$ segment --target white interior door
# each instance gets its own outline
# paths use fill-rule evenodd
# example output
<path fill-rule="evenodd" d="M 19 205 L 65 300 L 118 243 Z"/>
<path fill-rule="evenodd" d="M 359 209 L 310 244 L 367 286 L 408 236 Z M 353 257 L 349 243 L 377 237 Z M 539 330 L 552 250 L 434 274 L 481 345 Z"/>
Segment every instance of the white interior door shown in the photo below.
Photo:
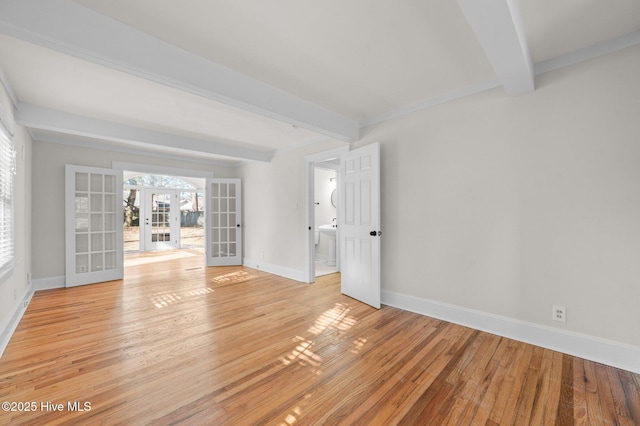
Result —
<path fill-rule="evenodd" d="M 123 218 L 122 189 L 122 172 L 117 170 L 67 165 L 65 183 L 65 213 L 66 221 L 65 234 L 66 256 L 66 286 L 69 287 L 119 279 L 123 279 Z"/>
<path fill-rule="evenodd" d="M 339 247 L 341 262 L 341 289 L 342 293 L 380 309 L 380 169 L 379 143 L 374 143 L 341 155 L 340 164 L 339 219 Z"/>
<path fill-rule="evenodd" d="M 143 207 L 144 231 L 141 236 L 145 251 L 154 250 L 174 249 L 180 247 L 180 219 L 178 193 L 176 190 L 156 188 L 145 188 L 143 192 L 144 194 Z"/>
<path fill-rule="evenodd" d="M 207 214 L 205 238 L 206 266 L 242 265 L 241 188 L 241 179 L 224 179 L 208 178 L 206 189 L 207 204 L 206 209 Z"/>

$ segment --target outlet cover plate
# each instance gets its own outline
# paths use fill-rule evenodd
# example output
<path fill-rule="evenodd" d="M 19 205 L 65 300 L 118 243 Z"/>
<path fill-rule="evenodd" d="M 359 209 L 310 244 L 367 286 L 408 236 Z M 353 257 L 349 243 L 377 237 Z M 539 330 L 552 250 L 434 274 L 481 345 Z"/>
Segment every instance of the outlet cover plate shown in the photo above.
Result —
<path fill-rule="evenodd" d="M 565 307 L 554 305 L 553 308 L 552 318 L 554 321 L 565 322 L 566 322 L 566 318 L 567 312 L 566 307 Z"/>

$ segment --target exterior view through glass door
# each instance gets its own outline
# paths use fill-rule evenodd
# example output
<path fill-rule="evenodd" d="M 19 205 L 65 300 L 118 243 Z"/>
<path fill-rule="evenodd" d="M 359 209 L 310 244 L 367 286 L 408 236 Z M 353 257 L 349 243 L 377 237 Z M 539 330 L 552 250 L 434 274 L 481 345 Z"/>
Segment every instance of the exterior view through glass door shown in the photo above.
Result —
<path fill-rule="evenodd" d="M 124 175 L 123 197 L 125 218 L 124 223 L 124 252 L 170 249 L 204 249 L 206 199 L 205 194 L 205 178 L 182 177 L 166 175 L 145 174 L 125 170 Z"/>
<path fill-rule="evenodd" d="M 144 189 L 144 195 L 145 199 L 144 206 L 144 236 L 140 235 L 144 240 L 144 250 L 157 250 L 179 248 L 180 234 L 180 221 L 178 199 L 178 194 L 176 190 L 158 189 Z"/>

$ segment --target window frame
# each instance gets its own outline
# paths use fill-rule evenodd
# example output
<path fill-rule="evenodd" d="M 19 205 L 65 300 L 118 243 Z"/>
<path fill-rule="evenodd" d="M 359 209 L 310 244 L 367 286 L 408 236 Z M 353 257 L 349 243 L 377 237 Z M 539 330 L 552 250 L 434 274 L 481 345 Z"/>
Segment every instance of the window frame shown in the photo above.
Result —
<path fill-rule="evenodd" d="M 10 131 L 4 127 L 4 123 L 0 121 L 0 281 L 3 281 L 13 270 L 15 266 L 15 186 L 16 164 L 16 154 Z"/>

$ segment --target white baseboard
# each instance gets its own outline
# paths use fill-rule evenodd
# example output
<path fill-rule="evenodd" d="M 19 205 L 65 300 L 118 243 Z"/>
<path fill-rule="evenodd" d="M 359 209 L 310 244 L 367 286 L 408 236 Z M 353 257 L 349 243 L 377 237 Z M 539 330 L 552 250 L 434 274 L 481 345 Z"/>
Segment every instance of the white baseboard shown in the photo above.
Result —
<path fill-rule="evenodd" d="M 9 322 L 4 326 L 0 332 L 0 357 L 1 357 L 8 344 L 24 313 L 34 294 L 34 289 L 33 284 L 30 284 L 27 289 L 26 293 L 21 302 L 17 307 Z"/>
<path fill-rule="evenodd" d="M 268 263 L 254 260 L 247 258 L 243 258 L 243 265 L 252 268 L 260 270 L 276 275 L 291 279 L 302 282 L 304 282 L 304 271 L 285 267 L 278 265 Z"/>
<path fill-rule="evenodd" d="M 573 332 L 504 317 L 461 307 L 390 291 L 382 290 L 381 295 L 383 304 L 487 332 L 593 361 L 640 374 L 640 347 Z"/>
<path fill-rule="evenodd" d="M 46 290 L 66 287 L 66 276 L 61 276 L 59 277 L 54 277 L 39 279 L 32 279 L 32 284 L 35 291 Z"/>

